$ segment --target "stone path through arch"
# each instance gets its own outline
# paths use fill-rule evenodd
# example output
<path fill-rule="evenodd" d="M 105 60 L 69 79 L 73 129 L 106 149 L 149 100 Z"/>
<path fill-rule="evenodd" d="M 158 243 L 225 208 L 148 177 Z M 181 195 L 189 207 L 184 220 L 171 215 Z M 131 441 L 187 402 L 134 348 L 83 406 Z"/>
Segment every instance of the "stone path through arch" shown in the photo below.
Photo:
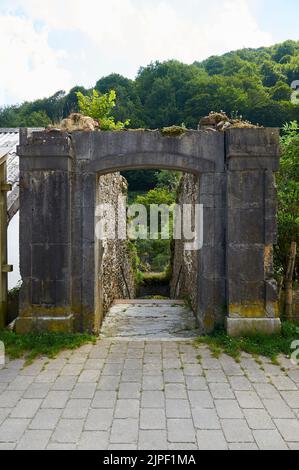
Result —
<path fill-rule="evenodd" d="M 103 322 L 100 335 L 102 337 L 125 338 L 145 340 L 183 340 L 198 336 L 198 330 L 196 326 L 196 320 L 192 311 L 187 307 L 183 301 L 171 300 L 145 300 L 137 299 L 135 300 L 122 300 L 116 301 L 107 314 Z"/>

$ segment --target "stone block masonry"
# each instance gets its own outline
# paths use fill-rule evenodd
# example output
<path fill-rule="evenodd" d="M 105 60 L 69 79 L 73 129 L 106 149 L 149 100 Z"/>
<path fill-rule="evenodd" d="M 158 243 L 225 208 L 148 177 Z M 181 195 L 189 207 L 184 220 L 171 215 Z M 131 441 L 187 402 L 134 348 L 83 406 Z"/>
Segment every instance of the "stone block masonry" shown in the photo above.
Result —
<path fill-rule="evenodd" d="M 98 246 L 95 237 L 95 209 L 97 201 L 99 176 L 125 169 L 148 168 L 176 169 L 193 175 L 200 181 L 193 196 L 203 204 L 204 224 L 204 245 L 197 255 L 185 255 L 184 266 L 191 263 L 196 273 L 192 286 L 192 301 L 201 330 L 210 333 L 217 324 L 226 322 L 230 334 L 241 334 L 246 331 L 264 331 L 272 333 L 280 329 L 280 324 L 275 283 L 272 272 L 272 246 L 276 239 L 276 194 L 273 174 L 279 168 L 279 129 L 254 128 L 250 129 L 231 129 L 225 132 L 188 131 L 178 136 L 163 135 L 160 131 L 80 132 L 34 132 L 29 138 L 25 130 L 21 130 L 21 144 L 18 150 L 20 157 L 20 219 L 21 233 L 20 260 L 23 283 L 19 318 L 17 324 L 17 331 L 28 331 L 36 328 L 63 331 L 99 331 L 103 313 L 111 298 L 103 279 L 104 271 L 99 270 Z"/>

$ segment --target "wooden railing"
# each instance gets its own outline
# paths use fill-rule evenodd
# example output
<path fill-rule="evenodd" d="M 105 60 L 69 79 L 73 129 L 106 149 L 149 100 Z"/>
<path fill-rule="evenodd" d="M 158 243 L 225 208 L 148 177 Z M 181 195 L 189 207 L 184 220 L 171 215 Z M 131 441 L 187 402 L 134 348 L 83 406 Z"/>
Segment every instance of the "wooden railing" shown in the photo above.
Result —
<path fill-rule="evenodd" d="M 7 192 L 11 190 L 11 185 L 7 183 L 7 177 L 6 156 L 3 156 L 0 160 L 0 330 L 6 326 L 7 312 L 7 273 L 12 271 L 12 266 L 7 264 Z"/>

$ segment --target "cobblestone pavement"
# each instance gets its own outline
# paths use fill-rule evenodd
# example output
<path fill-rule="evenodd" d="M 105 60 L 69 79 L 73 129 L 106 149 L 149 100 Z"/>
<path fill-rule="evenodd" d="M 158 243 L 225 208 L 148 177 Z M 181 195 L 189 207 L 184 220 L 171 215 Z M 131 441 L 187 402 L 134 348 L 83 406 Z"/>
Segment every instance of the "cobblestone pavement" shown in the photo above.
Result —
<path fill-rule="evenodd" d="M 86 345 L 77 350 L 60 353 L 56 359 L 39 359 L 26 368 L 23 360 L 10 361 L 0 372 L 0 449 L 157 449 L 164 450 L 185 449 L 299 449 L 299 369 L 286 358 L 280 357 L 281 366 L 272 365 L 264 357 L 259 364 L 251 356 L 244 354 L 239 364 L 225 354 L 216 360 L 205 346 L 195 348 L 192 339 L 142 339 L 113 337 L 99 339 L 95 345 Z"/>

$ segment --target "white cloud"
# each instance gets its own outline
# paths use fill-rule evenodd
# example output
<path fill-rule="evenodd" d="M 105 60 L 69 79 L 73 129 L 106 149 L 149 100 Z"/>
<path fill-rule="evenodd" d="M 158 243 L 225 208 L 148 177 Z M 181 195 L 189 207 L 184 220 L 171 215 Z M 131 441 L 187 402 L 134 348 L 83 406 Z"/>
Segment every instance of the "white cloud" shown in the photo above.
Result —
<path fill-rule="evenodd" d="M 63 57 L 63 51 L 55 51 L 49 47 L 47 30 L 44 29 L 38 32 L 34 29 L 32 21 L 28 19 L 8 15 L 6 16 L 0 16 L 0 62 L 1 66 L 0 83 L 0 104 L 11 102 L 19 102 L 36 98 L 46 96 L 64 87 L 69 87 L 71 82 L 69 72 L 60 65 L 60 61 Z"/>
<path fill-rule="evenodd" d="M 32 22 L 38 20 L 43 22 L 49 31 L 69 31 L 82 34 L 88 39 L 91 49 L 96 52 L 94 59 L 97 76 L 89 76 L 89 83 L 112 71 L 134 77 L 140 65 L 146 65 L 152 61 L 174 58 L 188 63 L 205 58 L 213 54 L 220 54 L 230 50 L 246 47 L 254 47 L 271 44 L 273 40 L 269 33 L 261 31 L 250 7 L 252 0 L 215 0 L 209 3 L 204 0 L 187 0 L 180 2 L 173 0 L 63 0 L 52 0 L 40 2 L 40 0 L 10 0 L 11 11 L 15 5 L 22 8 L 27 19 L 14 18 L 22 24 L 22 31 L 14 24 L 9 34 L 13 44 L 15 36 L 22 53 L 17 53 L 17 45 L 13 50 L 15 56 L 13 62 L 22 55 L 21 62 L 18 67 L 19 73 L 24 69 L 35 83 L 30 87 L 37 96 L 51 85 L 51 90 L 63 88 L 68 81 L 67 72 L 59 67 L 59 55 L 48 46 L 46 30 L 39 34 L 34 31 Z M 25 64 L 32 57 L 37 57 L 38 65 L 32 75 Z M 40 80 L 51 70 L 50 79 L 41 84 Z M 17 90 L 23 88 L 15 83 L 13 87 Z M 37 41 L 40 42 L 37 52 L 34 47 Z M 5 36 L 0 27 L 0 39 Z M 76 72 L 72 77 L 74 85 L 76 81 Z M 90 68 L 95 74 L 94 63 Z M 21 83 L 18 76 L 14 81 Z M 44 65 L 45 58 L 50 65 Z M 90 62 L 88 50 L 86 56 Z M 79 56 L 77 67 L 80 68 Z M 76 71 L 75 64 L 71 71 Z M 86 61 L 81 63 L 86 67 Z"/>

